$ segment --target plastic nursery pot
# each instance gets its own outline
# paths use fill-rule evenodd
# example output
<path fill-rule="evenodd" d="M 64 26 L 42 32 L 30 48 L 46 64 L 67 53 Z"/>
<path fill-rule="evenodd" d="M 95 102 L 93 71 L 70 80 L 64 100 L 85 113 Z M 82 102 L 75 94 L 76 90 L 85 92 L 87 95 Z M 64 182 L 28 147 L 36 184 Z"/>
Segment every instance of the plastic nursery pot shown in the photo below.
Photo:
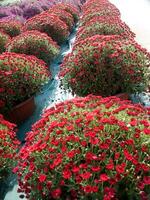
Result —
<path fill-rule="evenodd" d="M 128 93 L 120 93 L 116 95 L 114 95 L 122 100 L 130 100 L 130 97 Z"/>
<path fill-rule="evenodd" d="M 36 107 L 35 104 L 34 97 L 32 97 L 27 100 L 21 103 L 16 106 L 8 113 L 8 117 L 9 121 L 13 122 L 14 123 L 19 124 L 23 122 L 29 117 L 32 115 Z"/>

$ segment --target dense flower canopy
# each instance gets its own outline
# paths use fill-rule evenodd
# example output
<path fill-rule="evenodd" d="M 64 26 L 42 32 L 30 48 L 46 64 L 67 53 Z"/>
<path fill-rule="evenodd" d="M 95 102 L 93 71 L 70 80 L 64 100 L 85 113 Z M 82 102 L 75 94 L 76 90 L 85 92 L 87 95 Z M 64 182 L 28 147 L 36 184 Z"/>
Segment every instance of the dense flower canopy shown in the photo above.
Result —
<path fill-rule="evenodd" d="M 5 120 L 1 114 L 0 115 L 0 180 L 2 179 L 6 179 L 7 176 L 11 173 L 11 169 L 13 169 L 13 168 L 16 163 L 16 156 L 18 148 L 20 143 L 17 139 L 16 137 L 16 133 L 15 129 L 16 125 L 9 122 Z"/>
<path fill-rule="evenodd" d="M 124 38 L 134 38 L 135 36 L 135 35 L 126 24 L 117 18 L 104 17 L 100 16 L 101 17 L 94 17 L 86 23 L 86 25 L 81 27 L 78 31 L 77 36 L 77 41 L 85 39 L 89 37 L 91 37 L 97 34 L 102 35 L 119 35 L 123 37 Z"/>
<path fill-rule="evenodd" d="M 150 109 L 144 107 L 140 104 L 133 104 L 128 100 L 122 100 L 117 96 L 142 93 L 150 87 L 150 53 L 135 41 L 135 35 L 121 18 L 121 14 L 118 8 L 107 0 L 68 0 L 64 1 L 46 0 L 38 0 L 34 1 L 22 0 L 18 5 L 7 8 L 0 8 L 0 18 L 6 17 L 9 12 L 9 17 L 0 20 L 0 114 L 0 151 L 0 181 L 7 178 L 8 174 L 12 171 L 17 175 L 18 192 L 23 193 L 28 200 L 128 200 L 149 200 L 150 189 Z M 22 135 L 23 147 L 17 139 L 16 125 L 4 120 L 8 119 L 20 123 L 29 116 L 21 110 L 19 114 L 23 115 L 23 120 L 19 118 L 16 108 L 36 98 L 29 109 L 31 118 L 22 126 L 30 130 L 26 135 Z M 71 97 L 73 93 L 75 98 L 56 104 L 57 98 L 64 97 L 64 89 Z M 37 118 L 41 118 L 36 123 L 29 127 Z M 44 110 L 46 105 L 49 105 L 49 109 Z M 33 109 L 38 107 L 33 115 Z M 23 132 L 21 127 L 18 132 Z M 50 105 L 54 100 L 54 106 Z"/>
<path fill-rule="evenodd" d="M 106 96 L 114 95 L 118 93 L 125 92 L 129 93 L 140 92 L 144 90 L 149 84 L 150 54 L 133 40 L 124 40 L 120 37 L 115 35 L 105 36 L 96 35 L 82 41 L 77 42 L 74 47 L 72 52 L 65 57 L 63 62 L 61 68 L 60 76 L 62 77 L 62 82 L 65 88 L 71 89 L 73 93 L 81 96 L 85 96 L 88 94 L 92 94 Z"/>
<path fill-rule="evenodd" d="M 41 86 L 48 81 L 50 77 L 51 77 L 46 65 L 43 61 L 33 56 L 28 56 L 23 54 L 19 54 L 6 52 L 0 55 L 0 109 L 0 113 L 4 113 L 8 111 L 14 106 L 26 100 L 40 90 Z"/>
<path fill-rule="evenodd" d="M 56 9 L 57 8 L 61 10 L 64 10 L 72 15 L 74 19 L 74 22 L 77 22 L 79 18 L 79 10 L 78 12 L 77 7 L 76 9 L 73 5 L 65 3 L 60 3 L 56 4 L 54 7 L 53 5 L 53 9 Z"/>
<path fill-rule="evenodd" d="M 20 188 L 19 192 L 25 192 L 27 197 L 31 200 L 35 199 L 35 194 L 38 199 L 88 199 L 108 199 L 128 199 L 128 197 L 133 197 L 140 198 L 141 193 L 148 194 L 148 189 L 149 179 L 148 175 L 149 171 L 149 147 L 150 126 L 150 122 L 147 116 L 148 112 L 144 108 L 139 105 L 133 105 L 126 101 L 122 101 L 115 97 L 103 98 L 96 96 L 88 96 L 84 98 L 76 98 L 59 104 L 47 110 L 39 121 L 34 124 L 26 139 L 26 144 L 21 150 L 19 154 L 19 162 L 17 166 L 14 170 L 19 176 L 18 180 Z"/>
<path fill-rule="evenodd" d="M 59 44 L 65 41 L 69 34 L 68 26 L 61 20 L 60 19 L 57 15 L 53 14 L 53 13 L 51 14 L 47 12 L 44 12 L 31 18 L 27 20 L 23 28 L 23 31 L 32 30 L 38 30 L 38 31 L 47 33 L 47 35 L 51 37 L 54 41 L 58 42 Z"/>
<path fill-rule="evenodd" d="M 48 64 L 58 55 L 59 51 L 59 47 L 56 42 L 53 41 L 47 34 L 39 32 L 39 31 L 34 30 L 32 31 L 28 31 L 24 32 L 18 36 L 13 38 L 7 45 L 7 51 L 11 52 L 27 54 L 28 55 L 33 55 L 40 59 L 41 59 L 47 63 Z"/>
<path fill-rule="evenodd" d="M 72 15 L 68 12 L 57 7 L 55 9 L 55 6 L 53 7 L 46 12 L 51 13 L 52 13 L 57 15 L 60 19 L 61 20 L 65 23 L 66 23 L 69 28 L 70 32 L 71 31 L 74 25 L 74 19 Z"/>

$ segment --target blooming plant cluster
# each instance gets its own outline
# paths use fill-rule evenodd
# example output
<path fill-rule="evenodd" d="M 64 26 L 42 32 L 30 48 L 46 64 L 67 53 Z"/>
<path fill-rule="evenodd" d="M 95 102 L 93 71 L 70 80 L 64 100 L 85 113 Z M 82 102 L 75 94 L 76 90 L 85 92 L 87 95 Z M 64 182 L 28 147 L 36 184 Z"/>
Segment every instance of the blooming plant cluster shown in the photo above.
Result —
<path fill-rule="evenodd" d="M 97 9 L 102 10 L 106 9 L 104 10 L 112 10 L 112 15 L 120 16 L 121 15 L 119 9 L 115 8 L 117 7 L 111 3 L 109 2 L 111 1 L 105 0 L 101 0 L 99 1 L 95 0 L 89 1 L 90 0 L 86 1 L 86 3 L 82 6 L 82 10 L 84 13 L 88 11 L 89 10 L 93 9 L 93 10 Z"/>
<path fill-rule="evenodd" d="M 0 18 L 5 18 L 10 17 L 14 19 L 14 20 L 16 19 L 22 22 L 24 22 L 28 19 L 46 10 L 47 10 L 54 5 L 60 3 L 60 2 L 61 1 L 55 0 L 33 0 L 35 1 L 27 0 L 21 0 L 17 2 L 17 3 L 5 6 L 0 6 Z M 68 3 L 73 5 L 78 8 L 79 5 L 83 3 L 79 0 L 62 0 L 61 2 L 63 3 Z"/>
<path fill-rule="evenodd" d="M 29 55 L 33 55 L 40 59 L 41 59 L 47 63 L 48 64 L 58 55 L 59 51 L 59 46 L 46 34 L 38 31 L 32 30 L 34 31 L 28 31 L 24 32 L 18 36 L 14 37 L 7 45 L 6 49 L 10 52 L 21 53 Z"/>
<path fill-rule="evenodd" d="M 8 20 L 10 19 L 5 20 L 1 19 L 3 20 L 0 20 L 0 30 L 6 33 L 7 34 L 11 37 L 13 37 L 19 35 L 21 31 L 22 25 L 19 21 L 15 20 Z"/>
<path fill-rule="evenodd" d="M 134 93 L 143 91 L 149 84 L 149 80 L 150 54 L 140 47 L 135 41 L 131 40 L 124 40 L 119 36 L 107 36 L 95 35 L 76 44 L 72 52 L 66 56 L 61 67 L 62 68 L 60 76 L 63 77 L 62 82 L 66 89 L 72 88 L 72 92 L 80 96 L 85 96 L 92 93 L 92 94 L 106 96 L 114 95 L 125 92 L 129 93 Z"/>
<path fill-rule="evenodd" d="M 8 20 L 4 20 L 4 19 L 0 21 L 0 29 L 8 34 L 13 38 L 6 44 L 7 53 L 0 55 L 0 82 L 1 86 L 0 91 L 0 96 L 1 100 L 0 105 L 0 113 L 6 114 L 15 106 L 31 97 L 37 92 L 38 92 L 41 86 L 48 81 L 51 75 L 48 71 L 46 64 L 48 65 L 59 53 L 60 49 L 57 43 L 60 44 L 66 40 L 69 34 L 69 32 L 75 23 L 74 17 L 78 18 L 77 17 L 79 13 L 72 5 L 66 4 L 61 3 L 61 9 L 55 8 L 51 10 L 43 12 L 27 20 L 23 27 L 19 21 Z M 27 56 L 24 54 L 31 55 L 33 56 Z"/>
<path fill-rule="evenodd" d="M 85 24 L 87 25 L 82 26 L 79 29 L 77 36 L 77 40 L 82 40 L 97 34 L 102 35 L 119 35 L 123 37 L 124 38 L 134 37 L 135 35 L 134 33 L 130 31 L 129 27 L 123 22 L 120 19 L 116 18 L 112 18 L 105 16 L 106 17 L 97 16 L 95 17 L 94 17 L 89 21 Z"/>
<path fill-rule="evenodd" d="M 6 34 L 1 31 L 0 32 L 0 54 L 5 51 L 5 46 L 8 42 L 10 39 L 9 35 Z"/>
<path fill-rule="evenodd" d="M 106 0 L 105 1 L 91 0 L 86 2 L 83 6 L 83 15 L 81 19 L 80 27 L 78 32 L 77 37 L 78 41 L 79 39 L 81 40 L 86 38 L 97 34 L 102 35 L 120 35 L 127 38 L 136 36 L 135 35 L 135 34 L 131 32 L 130 28 L 120 19 L 120 13 L 118 9 L 112 4 Z"/>
<path fill-rule="evenodd" d="M 70 4 L 66 4 L 60 3 L 56 5 L 55 5 L 50 9 L 47 11 L 43 12 L 40 14 L 33 17 L 26 21 L 25 25 L 24 23 L 23 31 L 30 30 L 38 30 L 38 31 L 47 33 L 48 35 L 49 36 L 59 44 L 63 43 L 67 38 L 74 24 L 78 20 L 79 16 L 79 11 Z"/>
<path fill-rule="evenodd" d="M 74 19 L 72 15 L 73 14 L 71 14 L 68 12 L 64 10 L 59 8 L 58 6 L 56 9 L 54 5 L 52 8 L 47 11 L 49 13 L 53 13 L 57 15 L 60 19 L 61 20 L 65 23 L 66 23 L 67 27 L 68 25 L 69 31 L 71 31 L 74 25 Z"/>
<path fill-rule="evenodd" d="M 11 170 L 16 164 L 16 158 L 17 150 L 20 144 L 16 137 L 15 129 L 14 131 L 16 125 L 9 122 L 5 120 L 4 119 L 2 115 L 0 113 L 0 181 L 4 179 L 9 175 Z"/>
<path fill-rule="evenodd" d="M 12 109 L 12 107 L 13 107 L 26 100 L 32 96 L 37 92 L 39 91 L 41 86 L 46 83 L 49 79 L 51 77 L 46 65 L 43 61 L 33 56 L 28 56 L 23 54 L 19 54 L 6 52 L 0 55 L 0 109 L 0 113 L 8 114 L 6 113 Z"/>
<path fill-rule="evenodd" d="M 80 23 L 80 27 L 81 26 L 87 25 L 85 24 L 87 23 L 94 17 L 107 17 L 107 20 L 106 21 L 113 17 L 113 18 L 120 19 L 120 11 L 115 7 L 117 6 L 115 6 L 108 1 L 107 0 L 101 1 L 95 0 L 91 1 L 92 0 L 88 1 L 82 6 L 82 9 L 83 13 L 82 20 Z"/>
<path fill-rule="evenodd" d="M 69 28 L 65 22 L 60 19 L 59 15 L 56 14 L 52 12 L 51 13 L 46 11 L 40 14 L 33 17 L 26 21 L 26 22 L 23 28 L 23 31 L 30 30 L 38 30 L 38 31 L 47 33 L 51 38 L 59 44 L 63 43 L 67 38 L 69 34 Z M 61 12 L 60 13 L 61 15 Z M 63 13 L 62 14 L 63 16 Z"/>
<path fill-rule="evenodd" d="M 143 90 L 147 89 L 149 83 L 150 65 L 150 55 L 148 52 L 135 42 L 134 38 L 135 34 L 131 32 L 129 28 L 125 23 L 121 21 L 119 12 L 114 5 L 106 0 L 88 0 L 83 6 L 83 16 L 80 21 L 76 39 L 72 52 L 64 58 L 61 68 L 60 76 L 62 79 L 62 83 L 66 89 L 71 89 L 72 92 L 80 96 L 84 96 L 91 94 L 106 96 L 114 95 L 125 92 L 129 94 L 143 91 Z"/>
<path fill-rule="evenodd" d="M 69 13 L 73 16 L 75 22 L 77 22 L 79 19 L 79 12 L 75 7 L 70 5 L 71 4 L 64 3 L 60 3 L 56 4 L 53 8 L 55 9 L 59 8 L 57 9 L 64 10 Z"/>
<path fill-rule="evenodd" d="M 149 173 L 150 167 L 149 157 L 150 153 L 150 122 L 148 116 L 148 111 L 139 105 L 133 105 L 127 101 L 122 101 L 118 98 L 114 97 L 110 97 L 104 98 L 90 95 L 84 98 L 76 98 L 59 104 L 49 109 L 45 112 L 40 120 L 33 125 L 32 131 L 27 134 L 26 143 L 19 153 L 19 160 L 18 164 L 13 171 L 18 174 L 19 188 L 18 192 L 25 192 L 27 199 L 33 200 L 38 199 L 42 200 L 55 199 L 85 199 L 114 200 L 148 199 L 150 179 Z"/>

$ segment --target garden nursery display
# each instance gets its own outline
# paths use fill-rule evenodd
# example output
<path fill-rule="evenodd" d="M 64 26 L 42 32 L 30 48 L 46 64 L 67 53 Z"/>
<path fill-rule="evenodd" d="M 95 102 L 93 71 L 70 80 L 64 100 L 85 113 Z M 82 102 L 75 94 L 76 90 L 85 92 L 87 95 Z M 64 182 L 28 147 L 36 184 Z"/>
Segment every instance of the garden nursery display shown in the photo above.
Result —
<path fill-rule="evenodd" d="M 150 91 L 150 53 L 136 41 L 136 35 L 122 19 L 119 9 L 113 4 L 107 0 L 68 1 L 32 0 L 26 1 L 22 0 L 12 4 L 1 4 L 0 11 L 0 200 L 52 200 L 56 199 L 63 200 L 150 200 L 150 108 L 134 101 L 131 96 Z M 17 192 L 13 189 L 17 184 Z M 12 194 L 8 197 L 10 190 Z"/>

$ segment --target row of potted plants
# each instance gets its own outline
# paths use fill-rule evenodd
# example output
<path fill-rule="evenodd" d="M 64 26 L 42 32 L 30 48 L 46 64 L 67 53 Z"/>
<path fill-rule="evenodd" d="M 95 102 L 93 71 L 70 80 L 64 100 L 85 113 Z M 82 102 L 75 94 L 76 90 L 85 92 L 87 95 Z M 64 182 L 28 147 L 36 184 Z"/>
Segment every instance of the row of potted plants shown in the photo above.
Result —
<path fill-rule="evenodd" d="M 59 44 L 62 44 L 67 38 L 69 34 L 69 32 L 72 28 L 77 19 L 78 21 L 79 14 L 78 10 L 68 4 L 64 4 L 60 3 L 55 6 L 53 6 L 50 10 L 43 12 L 40 14 L 33 17 L 26 21 L 25 25 L 24 23 L 23 31 L 32 30 L 36 30 L 47 33 L 49 36 Z"/>
<path fill-rule="evenodd" d="M 29 18 L 35 16 L 35 15 L 40 13 L 45 10 L 49 9 L 51 6 L 55 4 L 55 1 L 44 0 L 38 1 L 40 0 L 22 0 L 20 1 L 19 1 L 14 4 L 6 5 L 2 5 L 0 8 L 0 18 L 9 19 L 18 20 L 22 22 L 26 21 Z"/>
<path fill-rule="evenodd" d="M 48 22 L 47 28 L 49 36 L 45 33 L 44 26 L 40 30 L 28 30 L 27 26 L 28 20 L 24 27 L 20 22 L 6 21 L 5 20 L 0 23 L 1 30 L 0 34 L 1 50 L 7 52 L 0 54 L 0 113 L 4 115 L 5 119 L 18 123 L 20 123 L 29 117 L 33 113 L 35 106 L 33 96 L 39 91 L 41 87 L 49 81 L 52 77 L 47 67 L 50 62 L 58 55 L 60 48 L 54 40 L 50 36 L 57 38 L 61 43 L 67 38 L 68 34 L 72 29 L 79 17 L 79 12 L 72 6 L 68 4 L 64 4 L 60 3 L 60 9 L 57 5 L 52 11 L 51 9 L 41 14 L 36 19 L 40 18 Z M 4 119 L 2 115 L 0 115 L 0 130 L 1 134 L 0 139 L 0 182 L 7 178 L 16 161 L 16 155 L 18 150 L 19 144 L 16 139 L 16 134 L 13 130 L 15 126 Z M 26 105 L 25 109 L 22 107 L 24 100 Z M 64 38 L 63 33 L 67 32 Z M 66 26 L 66 30 L 62 29 Z M 13 144 L 11 140 L 15 140 Z M 16 147 L 12 145 L 16 143 Z"/>
<path fill-rule="evenodd" d="M 7 50 L 8 52 L 23 53 L 29 55 L 34 55 L 39 58 L 43 60 L 48 64 L 57 56 L 59 52 L 59 48 L 57 44 L 53 40 L 53 39 L 60 43 L 64 42 L 68 35 L 71 30 L 78 19 L 79 14 L 77 10 L 70 5 L 60 3 L 59 6 L 54 6 L 49 10 L 27 21 L 24 26 L 20 22 L 8 20 L 7 21 L 3 20 L 0 23 L 0 29 L 4 32 L 8 34 L 12 37 L 14 37 L 12 40 L 10 40 L 6 48 L 6 38 L 4 42 L 4 35 L 1 43 L 2 49 L 1 47 L 1 52 Z M 28 29 L 31 30 L 33 29 L 33 31 L 28 31 Z M 45 32 L 45 34 L 40 32 L 38 31 Z M 19 35 L 16 37 L 13 36 Z"/>
<path fill-rule="evenodd" d="M 40 14 L 32 18 L 26 22 L 23 28 L 23 23 L 22 23 L 17 20 L 5 19 L 0 20 L 0 30 L 1 30 L 6 33 L 12 37 L 19 35 L 22 31 L 27 30 L 37 29 L 36 28 L 38 25 L 36 21 L 36 19 L 40 19 L 39 20 L 44 16 L 43 23 L 46 23 L 46 20 L 52 20 L 52 22 L 46 25 L 52 26 L 53 29 L 54 23 L 53 21 L 56 19 L 60 26 L 63 27 L 63 25 L 65 30 L 64 33 L 67 34 L 68 29 L 71 30 L 74 24 L 72 17 L 73 19 L 74 17 L 74 21 L 77 22 L 79 15 L 79 13 L 77 9 L 73 6 L 70 5 L 72 4 L 67 4 L 59 3 L 57 6 L 57 4 L 47 11 L 43 12 Z M 46 32 L 40 21 L 39 24 L 40 28 L 37 30 L 43 31 L 41 32 Z M 58 29 L 57 23 L 55 25 Z M 54 19 L 52 17 L 53 15 Z M 46 26 L 45 29 L 47 29 Z M 51 29 L 50 26 L 49 29 Z M 65 26 L 64 24 L 65 22 Z M 67 23 L 67 27 L 66 25 Z"/>
<path fill-rule="evenodd" d="M 56 6 L 53 7 L 53 11 L 49 10 L 38 15 L 37 15 L 26 22 L 24 26 L 18 26 L 18 23 L 7 23 L 3 21 L 3 30 L 8 33 L 14 33 L 10 36 L 15 36 L 16 32 L 17 34 L 16 27 L 22 32 L 17 36 L 12 38 L 6 37 L 6 34 L 2 33 L 1 45 L 6 52 L 0 55 L 0 67 L 1 71 L 0 75 L 1 89 L 0 93 L 1 101 L 0 112 L 6 116 L 10 116 L 14 111 L 13 107 L 16 106 L 29 98 L 39 91 L 40 87 L 50 79 L 47 69 L 46 64 L 49 65 L 54 58 L 59 54 L 60 48 L 55 41 L 60 43 L 64 42 L 79 16 L 79 12 L 72 6 L 68 4 L 64 4 L 60 3 L 60 9 Z M 33 109 L 28 109 L 30 110 L 29 114 L 33 113 Z M 15 119 L 13 122 L 20 123 L 18 122 Z M 27 116 L 23 117 L 23 121 Z M 29 56 L 25 56 L 25 54 Z M 17 113 L 15 110 L 15 114 Z"/>
<path fill-rule="evenodd" d="M 0 8 L 0 19 L 7 19 L 18 20 L 23 23 L 24 22 L 28 19 L 46 10 L 47 10 L 54 5 L 61 2 L 64 3 L 69 3 L 73 5 L 78 8 L 78 6 L 83 2 L 81 2 L 77 0 L 58 1 L 50 0 L 52 1 L 46 0 L 22 0 L 15 3 L 16 4 L 5 5 L 1 5 Z"/>
<path fill-rule="evenodd" d="M 135 42 L 134 38 L 135 34 L 131 32 L 129 27 L 125 23 L 121 21 L 119 12 L 114 5 L 105 0 L 100 1 L 96 0 L 88 0 L 83 6 L 83 15 L 80 21 L 80 27 L 77 33 L 75 44 L 71 53 L 66 56 L 61 67 L 60 77 L 62 77 L 62 83 L 66 89 L 70 89 L 75 94 L 81 96 L 85 96 L 89 94 L 92 94 L 105 96 L 116 95 L 120 93 L 126 93 L 130 94 L 143 91 L 148 88 L 149 83 L 150 55 L 148 52 Z"/>
<path fill-rule="evenodd" d="M 51 59 L 58 55 L 59 47 L 52 40 L 56 41 L 57 43 L 62 44 L 67 38 L 70 32 L 77 21 L 79 16 L 78 12 L 72 5 L 59 3 L 58 7 L 57 4 L 47 11 L 41 13 L 41 14 L 37 15 L 29 20 L 23 25 L 19 21 L 7 20 L 0 20 L 0 30 L 7 34 L 11 37 L 15 37 L 7 44 L 7 51 L 12 52 L 20 53 L 24 53 L 28 55 L 34 55 L 43 60 L 48 64 L 50 64 Z M 1 47 L 1 52 L 5 51 L 6 41 L 4 42 L 4 35 L 1 43 L 2 49 Z"/>

